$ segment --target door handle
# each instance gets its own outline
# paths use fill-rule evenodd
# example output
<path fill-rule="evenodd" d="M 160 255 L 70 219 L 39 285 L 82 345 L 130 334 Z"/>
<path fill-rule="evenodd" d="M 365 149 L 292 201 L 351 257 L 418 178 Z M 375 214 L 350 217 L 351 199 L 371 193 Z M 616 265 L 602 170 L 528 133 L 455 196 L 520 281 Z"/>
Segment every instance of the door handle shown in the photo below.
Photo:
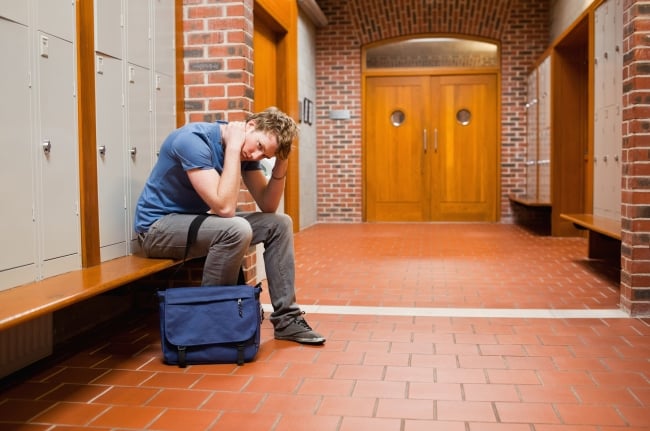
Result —
<path fill-rule="evenodd" d="M 436 128 L 434 128 L 434 152 L 437 153 L 438 149 L 438 129 Z"/>
<path fill-rule="evenodd" d="M 423 146 L 424 154 L 426 154 L 428 149 L 427 134 L 427 128 L 423 129 Z"/>

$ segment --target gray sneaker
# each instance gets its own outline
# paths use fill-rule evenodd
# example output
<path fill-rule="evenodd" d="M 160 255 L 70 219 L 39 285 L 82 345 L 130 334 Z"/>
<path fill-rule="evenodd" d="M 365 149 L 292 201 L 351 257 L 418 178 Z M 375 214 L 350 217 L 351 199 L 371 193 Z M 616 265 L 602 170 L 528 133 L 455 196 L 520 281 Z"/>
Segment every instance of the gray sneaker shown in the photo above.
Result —
<path fill-rule="evenodd" d="M 326 339 L 321 335 L 314 331 L 312 329 L 302 316 L 298 316 L 287 326 L 281 329 L 275 329 L 274 334 L 275 339 L 293 341 L 304 344 L 319 345 L 325 343 Z"/>

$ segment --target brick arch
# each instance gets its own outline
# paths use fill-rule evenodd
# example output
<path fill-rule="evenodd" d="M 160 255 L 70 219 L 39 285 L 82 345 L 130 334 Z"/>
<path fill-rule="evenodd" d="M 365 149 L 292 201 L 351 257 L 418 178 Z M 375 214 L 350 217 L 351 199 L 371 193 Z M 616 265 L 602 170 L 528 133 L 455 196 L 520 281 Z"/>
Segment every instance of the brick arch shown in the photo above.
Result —
<path fill-rule="evenodd" d="M 361 47 L 381 40 L 420 34 L 455 34 L 498 41 L 501 55 L 501 152 L 500 156 L 501 198 L 501 219 L 508 220 L 511 216 L 507 195 L 520 192 L 525 184 L 525 172 L 521 167 L 526 154 L 525 137 L 525 108 L 528 71 L 549 44 L 549 0 L 319 0 L 319 4 L 328 19 L 328 25 L 318 31 L 316 39 L 317 125 L 318 214 L 320 222 L 357 222 L 362 220 L 363 192 L 362 188 L 361 113 Z M 345 121 L 331 120 L 328 113 L 338 109 L 350 110 L 351 118 Z"/>
<path fill-rule="evenodd" d="M 479 2 L 469 0 L 447 1 L 429 1 L 409 2 L 389 0 L 349 0 L 347 7 L 361 45 L 365 45 L 376 41 L 393 38 L 410 34 L 427 33 L 464 35 L 495 40 L 500 40 L 504 30 L 503 23 L 507 22 L 510 13 L 513 0 L 484 0 Z"/>

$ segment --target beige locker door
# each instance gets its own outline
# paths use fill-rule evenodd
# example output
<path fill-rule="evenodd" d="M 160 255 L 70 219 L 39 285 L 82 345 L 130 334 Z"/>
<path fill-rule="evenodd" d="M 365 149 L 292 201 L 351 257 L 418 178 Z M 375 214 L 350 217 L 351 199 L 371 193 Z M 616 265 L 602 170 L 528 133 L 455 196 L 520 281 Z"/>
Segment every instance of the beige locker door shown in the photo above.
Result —
<path fill-rule="evenodd" d="M 165 138 L 176 128 L 175 97 L 175 82 L 173 77 L 162 73 L 155 74 L 155 86 L 153 94 L 154 98 L 154 143 L 156 155 Z"/>
<path fill-rule="evenodd" d="M 538 121 L 538 156 L 537 160 L 538 180 L 538 202 L 551 203 L 551 99 L 552 95 L 551 84 L 551 57 L 547 57 L 539 66 L 538 111 L 539 120 Z"/>
<path fill-rule="evenodd" d="M 72 43 L 75 39 L 75 23 L 76 19 L 75 12 L 75 3 L 70 0 L 35 0 L 36 3 L 34 7 L 36 30 L 55 36 Z"/>
<path fill-rule="evenodd" d="M 29 87 L 29 39 L 27 27 L 0 18 L 0 40 L 12 42 L 0 44 L 0 58 L 12 60 L 5 63 L 0 82 L 0 91 L 5 101 L 0 104 L 0 142 L 5 162 L 0 170 L 0 200 L 5 208 L 0 225 L 0 233 L 4 246 L 0 248 L 0 290 L 31 281 L 36 280 L 37 269 L 36 265 L 37 257 L 35 244 L 36 238 L 36 231 L 33 219 L 34 192 L 32 147 L 31 94 Z"/>
<path fill-rule="evenodd" d="M 151 87 L 150 70 L 128 63 L 127 70 L 127 103 L 126 107 L 127 119 L 127 136 L 128 170 L 127 183 L 129 228 L 131 243 L 130 251 L 137 242 L 133 227 L 133 218 L 136 204 L 153 164 L 154 151 L 152 141 L 152 122 L 150 110 L 151 103 Z"/>
<path fill-rule="evenodd" d="M 114 0 L 95 0 L 95 7 L 94 11 L 95 17 L 95 50 L 102 54 L 105 54 L 120 59 L 124 58 L 122 43 L 124 38 L 123 33 L 123 18 L 122 2 Z"/>
<path fill-rule="evenodd" d="M 526 167 L 526 197 L 528 200 L 537 201 L 538 197 L 538 172 L 537 168 L 539 135 L 538 120 L 539 101 L 538 96 L 538 72 L 536 68 L 528 75 L 528 99 L 526 107 L 527 118 L 526 129 L 527 142 Z"/>
<path fill-rule="evenodd" d="M 126 0 L 126 59 L 129 63 L 137 65 L 141 67 L 151 68 L 150 53 L 150 25 L 149 4 L 149 0 Z"/>
<path fill-rule="evenodd" d="M 153 38 L 154 64 L 153 68 L 156 73 L 160 73 L 169 76 L 175 76 L 175 22 L 174 15 L 175 11 L 174 4 L 174 0 L 154 0 L 153 9 L 154 7 Z"/>
<path fill-rule="evenodd" d="M 38 59 L 38 111 L 40 128 L 36 145 L 40 169 L 40 203 L 37 218 L 41 229 L 42 247 L 43 275 L 48 276 L 80 267 L 80 256 L 78 163 L 75 85 L 76 74 L 74 60 L 74 44 L 39 31 L 36 35 L 39 52 Z"/>
<path fill-rule="evenodd" d="M 100 241 L 100 252 L 102 261 L 125 255 L 127 251 L 126 240 L 127 230 L 125 177 L 126 157 L 123 97 L 123 69 L 121 60 L 106 56 L 96 55 L 96 112 L 97 162 L 99 217 Z"/>
<path fill-rule="evenodd" d="M 4 17 L 11 21 L 25 25 L 29 24 L 28 23 L 29 15 L 29 2 L 22 0 L 24 1 L 13 0 L 15 1 L 4 1 L 0 2 L 0 17 Z"/>

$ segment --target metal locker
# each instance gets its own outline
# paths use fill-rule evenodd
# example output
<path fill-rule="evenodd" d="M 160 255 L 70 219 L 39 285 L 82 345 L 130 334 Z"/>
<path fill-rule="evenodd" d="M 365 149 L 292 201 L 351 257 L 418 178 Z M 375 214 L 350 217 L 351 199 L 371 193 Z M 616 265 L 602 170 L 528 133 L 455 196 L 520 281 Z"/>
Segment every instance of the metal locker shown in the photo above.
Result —
<path fill-rule="evenodd" d="M 96 59 L 96 120 L 98 193 L 99 213 L 100 247 L 101 261 L 107 260 L 127 254 L 127 229 L 125 176 L 126 166 L 126 159 L 123 78 L 124 74 L 121 60 L 97 54 Z"/>
<path fill-rule="evenodd" d="M 527 198 L 536 201 L 537 199 L 537 162 L 538 140 L 538 70 L 534 69 L 528 76 L 528 101 L 526 105 L 527 113 L 527 141 L 526 172 L 526 194 Z"/>
<path fill-rule="evenodd" d="M 29 79 L 30 64 L 29 57 L 29 35 L 27 27 L 0 18 L 0 40 L 12 42 L 0 44 L 0 58 L 11 59 L 3 68 L 0 90 L 4 100 L 0 105 L 0 145 L 6 162 L 0 170 L 0 200 L 6 207 L 2 217 L 4 222 L 0 224 L 0 233 L 4 246 L 0 248 L 0 290 L 34 280 L 37 276 L 37 266 L 36 231 L 33 216 L 34 195 L 33 166 L 31 147 L 32 133 Z"/>
<path fill-rule="evenodd" d="M 123 12 L 121 0 L 95 0 L 95 50 L 100 53 L 108 55 L 120 59 L 124 59 L 123 50 Z"/>
<path fill-rule="evenodd" d="M 157 72 L 171 76 L 175 75 L 175 39 L 174 0 L 153 0 L 154 16 L 153 28 L 154 32 L 153 42 L 154 58 L 154 65 L 153 69 Z"/>
<path fill-rule="evenodd" d="M 74 48 L 73 44 L 57 37 L 38 32 L 36 36 L 39 49 L 37 62 L 39 131 L 36 147 L 40 179 L 40 196 L 37 214 L 40 229 L 43 266 L 43 275 L 47 276 L 80 267 L 79 244 L 79 202 L 77 136 L 75 85 L 76 73 L 74 61 Z"/>
<path fill-rule="evenodd" d="M 36 29 L 53 36 L 56 36 L 64 40 L 71 42 L 75 40 L 75 11 L 74 2 L 70 0 L 36 0 L 35 9 Z"/>
<path fill-rule="evenodd" d="M 549 203 L 551 202 L 551 185 L 550 181 L 551 175 L 551 74 L 551 57 L 547 57 L 541 64 L 539 68 L 539 114 L 539 139 L 538 158 L 537 162 L 538 168 L 538 179 L 539 201 Z"/>
<path fill-rule="evenodd" d="M 28 11 L 29 2 L 22 0 L 5 1 L 7 0 L 0 2 L 0 19 L 2 17 L 20 24 L 27 25 L 29 18 L 29 9 Z M 2 39 L 5 40 L 12 40 L 10 39 Z"/>
<path fill-rule="evenodd" d="M 150 69 L 151 64 L 150 57 L 150 9 L 148 0 L 126 0 L 126 59 L 129 63 Z"/>
<path fill-rule="evenodd" d="M 132 64 L 127 64 L 127 102 L 126 106 L 127 122 L 127 145 L 129 154 L 128 163 L 128 182 L 127 186 L 129 227 L 130 237 L 133 242 L 136 238 L 133 229 L 133 215 L 137 201 L 153 164 L 152 126 L 151 111 L 151 82 L 149 70 Z"/>
<path fill-rule="evenodd" d="M 596 9 L 595 14 L 596 25 L 595 38 L 596 65 L 594 75 L 595 88 L 594 103 L 594 125 L 593 214 L 616 219 L 620 218 L 621 196 L 621 163 L 622 133 L 621 129 L 622 85 L 622 43 L 623 39 L 622 16 L 622 4 L 620 0 L 608 0 Z"/>
<path fill-rule="evenodd" d="M 176 127 L 175 96 L 175 82 L 173 77 L 161 73 L 155 74 L 154 93 L 154 145 L 156 154 L 163 141 Z"/>

